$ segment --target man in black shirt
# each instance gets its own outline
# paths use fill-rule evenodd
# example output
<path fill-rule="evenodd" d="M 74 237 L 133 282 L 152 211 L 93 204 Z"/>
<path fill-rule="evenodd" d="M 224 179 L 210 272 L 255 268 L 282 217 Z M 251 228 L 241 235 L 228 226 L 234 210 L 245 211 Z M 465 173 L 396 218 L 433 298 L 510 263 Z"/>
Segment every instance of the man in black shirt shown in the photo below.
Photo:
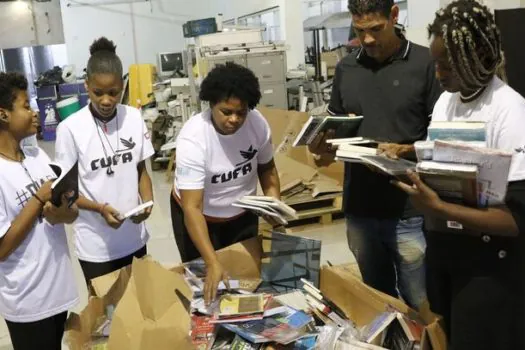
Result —
<path fill-rule="evenodd" d="M 414 156 L 413 142 L 427 138 L 427 129 L 434 104 L 441 92 L 439 84 L 434 77 L 435 73 L 428 49 L 409 42 L 395 28 L 400 9 L 390 0 L 350 0 L 349 4 L 353 25 L 362 47 L 342 60 L 337 66 L 329 109 L 330 114 L 339 115 L 355 114 L 365 116 L 356 135 L 380 141 L 379 150 L 390 157 L 410 158 Z M 422 228 L 423 217 L 411 207 L 406 194 L 391 184 L 389 178 L 373 171 L 362 165 L 345 164 L 344 202 L 349 245 L 356 258 L 365 282 L 375 288 L 396 297 L 400 294 L 411 307 L 418 308 L 426 302 L 425 283 L 424 254 L 426 246 Z M 316 161 L 319 166 L 330 164 L 334 159 L 334 153 L 324 141 L 332 136 L 330 132 L 319 136 L 310 146 L 310 151 L 315 154 Z"/>

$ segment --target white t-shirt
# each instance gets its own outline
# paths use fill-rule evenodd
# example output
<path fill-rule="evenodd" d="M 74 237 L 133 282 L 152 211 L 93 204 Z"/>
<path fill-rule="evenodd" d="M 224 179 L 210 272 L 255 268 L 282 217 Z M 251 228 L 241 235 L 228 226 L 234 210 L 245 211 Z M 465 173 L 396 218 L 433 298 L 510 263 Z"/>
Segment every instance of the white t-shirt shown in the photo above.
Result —
<path fill-rule="evenodd" d="M 151 157 L 154 153 L 149 134 L 139 110 L 121 104 L 117 108 L 117 116 L 105 126 L 93 117 L 88 106 L 82 109 L 58 125 L 56 145 L 56 161 L 68 167 L 79 161 L 79 192 L 88 199 L 100 203 L 107 203 L 123 214 L 140 204 L 137 167 L 140 162 Z M 81 210 L 79 217 L 74 224 L 76 253 L 80 260 L 95 262 L 105 262 L 121 258 L 133 253 L 145 245 L 149 237 L 144 223 L 137 225 L 127 219 L 118 230 L 111 228 L 99 213 Z M 111 163 L 114 174 L 108 176 L 107 171 Z"/>
<path fill-rule="evenodd" d="M 78 301 L 77 289 L 70 258 L 64 225 L 52 225 L 43 219 L 36 221 L 33 228 L 18 248 L 4 261 L 0 262 L 0 313 L 6 319 L 13 322 L 33 322 L 50 317 L 71 309 Z M 55 177 L 53 171 L 49 166 L 50 160 L 46 153 L 38 148 L 29 151 L 25 149 L 26 157 L 23 163 L 30 175 L 28 175 L 20 163 L 7 160 L 0 158 L 0 223 L 0 237 L 4 237 L 13 222 L 23 208 L 44 182 Z"/>
<path fill-rule="evenodd" d="M 228 218 L 241 214 L 244 210 L 231 206 L 234 201 L 246 195 L 252 195 L 256 193 L 258 177 L 257 169 L 259 164 L 268 164 L 273 158 L 270 127 L 264 117 L 256 110 L 250 111 L 242 127 L 233 135 L 223 135 L 217 132 L 211 120 L 211 111 L 209 110 L 191 118 L 183 127 L 177 138 L 175 188 L 176 194 L 180 197 L 180 190 L 193 190 L 204 189 L 203 212 L 207 216 L 219 218 Z"/>
<path fill-rule="evenodd" d="M 510 151 L 514 153 L 509 178 L 509 182 L 525 180 L 525 99 L 514 90 L 498 78 L 496 76 L 480 97 L 472 102 L 466 103 L 461 102 L 459 93 L 453 93 L 444 92 L 435 105 L 431 121 L 459 121 L 486 122 L 486 139 L 487 147 Z"/>

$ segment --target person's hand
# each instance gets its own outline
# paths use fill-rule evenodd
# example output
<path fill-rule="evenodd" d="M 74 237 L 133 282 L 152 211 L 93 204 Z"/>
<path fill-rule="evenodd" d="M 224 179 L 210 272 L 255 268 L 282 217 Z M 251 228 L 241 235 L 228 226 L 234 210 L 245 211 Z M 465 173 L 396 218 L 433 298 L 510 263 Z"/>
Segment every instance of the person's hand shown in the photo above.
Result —
<path fill-rule="evenodd" d="M 77 205 L 75 203 L 69 208 L 69 201 L 65 194 L 62 198 L 62 203 L 60 207 L 56 207 L 50 202 L 46 202 L 43 208 L 42 214 L 49 223 L 53 225 L 58 224 L 70 224 L 74 222 L 78 216 L 79 212 Z"/>
<path fill-rule="evenodd" d="M 206 305 L 210 305 L 216 299 L 218 286 L 221 281 L 226 285 L 227 289 L 230 289 L 229 281 L 229 277 L 227 273 L 219 262 L 215 262 L 207 266 L 207 273 L 205 281 L 204 290 L 204 297 Z"/>
<path fill-rule="evenodd" d="M 332 139 L 335 135 L 335 130 L 330 130 L 326 132 L 326 133 L 322 132 L 317 135 L 314 139 L 308 146 L 310 153 L 319 155 L 323 155 L 328 153 L 332 153 L 336 150 L 332 146 L 325 141 Z"/>
<path fill-rule="evenodd" d="M 393 180 L 392 183 L 409 195 L 410 200 L 416 209 L 426 214 L 434 214 L 440 211 L 443 202 L 437 193 L 424 183 L 416 172 L 409 170 L 407 173 L 408 178 L 414 184 L 410 185 L 397 180 Z"/>
<path fill-rule="evenodd" d="M 46 182 L 40 187 L 36 193 L 39 199 L 45 203 L 51 201 L 52 197 L 52 191 L 51 187 L 53 182 L 52 180 Z"/>
<path fill-rule="evenodd" d="M 151 214 L 153 206 L 152 208 L 152 206 L 145 209 L 140 213 L 131 217 L 131 221 L 135 224 L 139 224 L 143 222 L 148 219 Z"/>
<path fill-rule="evenodd" d="M 114 229 L 118 229 L 122 225 L 123 221 L 118 219 L 122 215 L 115 209 L 108 204 L 105 204 L 101 206 L 100 211 L 99 211 L 102 216 L 108 225 Z"/>
<path fill-rule="evenodd" d="M 406 155 L 407 151 L 407 145 L 396 144 L 392 143 L 382 143 L 378 145 L 378 154 L 383 155 L 391 159 L 395 159 L 396 160 Z"/>

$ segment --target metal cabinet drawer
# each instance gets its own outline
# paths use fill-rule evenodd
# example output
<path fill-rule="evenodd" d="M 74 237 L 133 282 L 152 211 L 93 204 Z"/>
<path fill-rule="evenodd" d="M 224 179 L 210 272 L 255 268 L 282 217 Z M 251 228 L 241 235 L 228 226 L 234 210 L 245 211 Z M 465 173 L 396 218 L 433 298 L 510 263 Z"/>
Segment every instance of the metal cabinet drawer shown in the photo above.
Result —
<path fill-rule="evenodd" d="M 209 58 L 208 70 L 211 71 L 215 66 L 219 65 L 223 65 L 227 63 L 228 62 L 233 62 L 237 64 L 246 67 L 247 65 L 246 55 L 240 55 L 238 56 L 223 57 L 217 58 L 212 58 L 214 59 Z"/>
<path fill-rule="evenodd" d="M 261 84 L 269 82 L 284 82 L 286 74 L 286 58 L 285 53 L 281 52 L 272 53 L 252 55 L 248 55 L 247 62 L 247 67 L 253 71 L 258 78 Z"/>
<path fill-rule="evenodd" d="M 261 85 L 261 91 L 262 97 L 260 102 L 260 106 L 272 108 L 288 109 L 288 105 L 287 92 L 286 87 L 284 83 L 278 84 L 269 84 Z"/>

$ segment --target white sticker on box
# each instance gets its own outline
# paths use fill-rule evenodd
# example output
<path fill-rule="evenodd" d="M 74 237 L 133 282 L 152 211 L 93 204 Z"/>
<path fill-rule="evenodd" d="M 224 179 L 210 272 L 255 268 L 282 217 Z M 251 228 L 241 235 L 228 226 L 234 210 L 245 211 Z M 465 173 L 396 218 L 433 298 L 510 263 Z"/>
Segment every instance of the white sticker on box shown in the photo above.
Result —
<path fill-rule="evenodd" d="M 263 93 L 266 94 L 270 94 L 274 92 L 274 90 L 272 89 L 267 89 L 266 91 L 265 89 Z"/>

